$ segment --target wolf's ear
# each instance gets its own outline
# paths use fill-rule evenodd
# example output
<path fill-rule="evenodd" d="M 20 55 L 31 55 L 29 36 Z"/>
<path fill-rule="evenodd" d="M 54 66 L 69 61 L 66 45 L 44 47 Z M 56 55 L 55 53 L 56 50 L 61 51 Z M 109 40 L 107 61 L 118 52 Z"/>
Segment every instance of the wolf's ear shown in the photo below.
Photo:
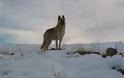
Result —
<path fill-rule="evenodd" d="M 58 24 L 59 24 L 61 19 L 60 15 L 58 15 Z"/>
<path fill-rule="evenodd" d="M 62 19 L 65 20 L 64 14 L 63 16 L 62 14 Z"/>
<path fill-rule="evenodd" d="M 58 15 L 58 22 L 61 18 L 60 15 Z"/>

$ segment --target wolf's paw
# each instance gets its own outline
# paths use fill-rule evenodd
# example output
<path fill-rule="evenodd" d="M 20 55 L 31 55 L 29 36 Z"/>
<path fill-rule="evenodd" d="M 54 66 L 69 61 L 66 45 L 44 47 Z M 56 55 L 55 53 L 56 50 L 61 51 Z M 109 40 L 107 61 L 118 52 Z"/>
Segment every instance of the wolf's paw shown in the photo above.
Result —
<path fill-rule="evenodd" d="M 56 48 L 52 48 L 49 50 L 56 50 Z"/>
<path fill-rule="evenodd" d="M 64 50 L 60 48 L 59 48 L 58 50 Z"/>

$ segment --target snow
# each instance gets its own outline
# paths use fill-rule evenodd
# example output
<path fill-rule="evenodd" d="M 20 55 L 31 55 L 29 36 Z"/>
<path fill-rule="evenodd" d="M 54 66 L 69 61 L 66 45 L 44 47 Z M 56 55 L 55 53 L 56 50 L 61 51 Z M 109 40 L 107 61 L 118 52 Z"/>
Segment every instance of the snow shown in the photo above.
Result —
<path fill-rule="evenodd" d="M 119 72 L 115 70 L 111 70 L 112 66 L 119 66 L 124 68 L 124 66 L 123 62 L 124 58 L 118 55 L 111 57 L 103 58 L 99 55 L 93 54 L 87 55 L 71 54 L 67 54 L 68 52 L 72 52 L 85 47 L 89 50 L 97 51 L 106 49 L 106 45 L 111 46 L 113 46 L 113 44 L 109 44 L 109 43 L 102 45 L 99 42 L 99 45 L 95 44 L 95 49 L 91 47 L 94 45 L 90 44 L 77 44 L 65 45 L 62 47 L 66 49 L 64 50 L 55 50 L 43 52 L 41 52 L 40 47 L 40 45 L 36 45 L 32 44 L 33 45 L 17 44 L 4 44 L 0 45 L 0 53 L 4 55 L 2 57 L 1 55 L 0 64 L 0 78 L 124 78 L 124 75 L 123 75 Z M 122 48 L 123 48 L 121 43 L 121 48 L 119 45 L 119 49 L 120 47 L 122 52 L 123 51 Z M 10 53 L 14 53 L 14 55 L 9 55 Z M 100 49 L 98 48 L 101 47 Z M 2 53 L 5 52 L 7 53 Z M 101 52 L 103 52 L 102 50 Z"/>

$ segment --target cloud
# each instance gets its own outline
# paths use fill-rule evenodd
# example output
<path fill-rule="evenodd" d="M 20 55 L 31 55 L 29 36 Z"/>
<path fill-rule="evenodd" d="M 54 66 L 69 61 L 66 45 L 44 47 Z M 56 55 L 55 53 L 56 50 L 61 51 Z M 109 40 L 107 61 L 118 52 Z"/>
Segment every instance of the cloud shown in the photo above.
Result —
<path fill-rule="evenodd" d="M 39 44 L 40 41 L 41 43 L 41 36 L 38 32 L 28 31 L 23 30 L 11 29 L 0 28 L 0 34 L 1 32 L 0 37 L 1 41 L 2 39 L 1 43 L 2 41 L 8 43 L 12 43 L 19 44 L 17 43 L 26 44 L 24 43 L 31 44 Z"/>
<path fill-rule="evenodd" d="M 52 10 L 57 10 L 57 8 L 59 4 L 58 5 L 56 4 L 54 5 L 54 2 L 56 1 L 51 1 L 47 2 L 48 0 L 45 1 L 45 2 L 41 0 L 35 0 L 37 1 L 31 0 L 10 0 L 12 1 L 8 0 L 3 0 L 3 5 L 4 3 L 3 10 L 4 8 L 3 13 L 3 17 L 5 21 L 4 26 L 5 27 L 21 29 L 30 29 L 28 30 L 36 29 L 36 30 L 42 27 L 39 26 L 49 25 L 53 24 L 53 18 L 55 21 L 55 17 L 57 17 L 57 16 L 59 13 L 58 14 Z M 56 7 L 51 7 L 49 8 L 50 5 L 53 5 Z M 54 16 L 52 16 L 53 14 Z"/>
<path fill-rule="evenodd" d="M 66 18 L 66 22 L 67 24 L 66 29 L 66 33 L 65 38 L 68 38 L 67 42 L 90 42 L 99 40 L 100 41 L 124 41 L 123 35 L 124 37 L 124 31 L 121 29 L 124 29 L 124 6 L 124 1 L 122 0 L 76 0 L 1 0 L 0 3 L 0 27 L 4 29 L 8 29 L 8 32 L 2 32 L 2 35 L 6 33 L 7 34 L 11 31 L 13 33 L 10 35 L 6 35 L 7 38 L 7 40 L 5 38 L 1 38 L 1 41 L 5 40 L 7 41 L 10 38 L 11 38 L 14 40 L 12 41 L 13 43 L 15 38 L 16 39 L 15 41 L 22 43 L 28 42 L 29 43 L 31 42 L 26 41 L 21 37 L 31 38 L 31 40 L 37 40 L 32 42 L 34 43 L 40 43 L 39 37 L 43 34 L 46 29 L 50 28 L 55 26 L 57 21 L 57 15 L 60 14 L 60 15 L 64 14 Z M 28 35 L 32 33 L 31 32 L 35 33 L 35 37 L 34 35 L 26 36 L 25 35 L 23 32 L 27 33 Z M 12 31 L 14 31 L 19 32 L 15 34 L 15 33 Z"/>

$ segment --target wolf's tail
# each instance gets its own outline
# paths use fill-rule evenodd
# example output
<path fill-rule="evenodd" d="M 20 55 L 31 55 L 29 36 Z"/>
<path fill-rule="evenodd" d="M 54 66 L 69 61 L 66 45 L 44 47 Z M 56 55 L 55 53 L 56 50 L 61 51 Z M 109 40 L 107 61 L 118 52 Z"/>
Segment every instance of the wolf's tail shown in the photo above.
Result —
<path fill-rule="evenodd" d="M 43 45 L 42 43 L 41 49 L 43 49 L 45 42 L 43 39 Z"/>
<path fill-rule="evenodd" d="M 43 45 L 42 43 L 41 49 L 43 49 Z"/>

